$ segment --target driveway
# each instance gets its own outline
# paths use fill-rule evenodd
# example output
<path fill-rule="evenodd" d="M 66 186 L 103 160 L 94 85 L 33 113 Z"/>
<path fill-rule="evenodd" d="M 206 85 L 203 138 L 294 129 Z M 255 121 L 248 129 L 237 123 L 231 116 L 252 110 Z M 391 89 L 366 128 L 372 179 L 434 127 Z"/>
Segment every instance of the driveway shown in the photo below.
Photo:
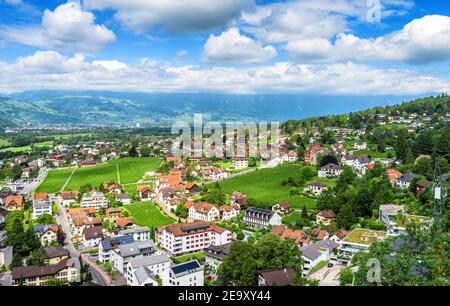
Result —
<path fill-rule="evenodd" d="M 339 286 L 339 271 L 345 267 L 339 263 L 333 262 L 334 266 L 330 268 L 326 266 L 312 274 L 308 276 L 308 277 L 312 279 L 319 280 L 319 286 Z"/>

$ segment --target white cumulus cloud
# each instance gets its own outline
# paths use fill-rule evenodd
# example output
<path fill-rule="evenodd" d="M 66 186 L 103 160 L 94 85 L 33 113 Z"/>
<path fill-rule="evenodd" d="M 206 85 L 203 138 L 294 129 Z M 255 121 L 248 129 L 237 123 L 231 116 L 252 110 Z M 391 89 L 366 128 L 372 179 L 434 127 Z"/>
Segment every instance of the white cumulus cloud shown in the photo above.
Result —
<path fill-rule="evenodd" d="M 289 93 L 363 95 L 410 95 L 445 92 L 449 92 L 449 82 L 435 76 L 410 70 L 373 68 L 369 66 L 350 62 L 337 64 L 300 64 L 285 62 L 263 65 L 231 67 L 211 67 L 187 65 L 177 66 L 166 64 L 162 66 L 147 57 L 135 65 L 126 64 L 115 60 L 100 60 L 89 62 L 81 54 L 68 57 L 52 51 L 41 51 L 27 57 L 18 58 L 16 62 L 10 64 L 0 61 L 0 92 L 12 92 L 39 89 L 109 90 L 120 91 L 164 92 L 206 92 L 243 93 Z"/>
<path fill-rule="evenodd" d="M 144 32 L 160 28 L 170 31 L 181 33 L 185 33 L 210 30 L 215 28 L 224 26 L 234 19 L 240 17 L 242 11 L 255 5 L 255 0 L 222 0 L 218 1 L 206 0 L 125 0 L 84 0 L 84 6 L 90 9 L 95 9 L 99 10 L 108 9 L 112 9 L 116 11 L 115 18 L 125 26 L 137 32 Z"/>
<path fill-rule="evenodd" d="M 93 13 L 83 10 L 78 2 L 69 2 L 59 6 L 53 11 L 46 9 L 40 25 L 22 27 L 1 25 L 0 28 L 0 37 L 6 40 L 22 44 L 44 48 L 51 48 L 81 52 L 94 52 L 111 42 L 115 41 L 116 37 L 114 33 L 103 25 L 95 24 L 95 17 Z"/>
<path fill-rule="evenodd" d="M 275 48 L 269 45 L 265 46 L 249 37 L 240 34 L 239 29 L 235 28 L 232 28 L 227 31 L 221 33 L 219 36 L 211 35 L 204 46 L 203 56 L 207 61 L 224 64 L 252 64 L 265 62 L 277 56 L 277 52 Z"/>
<path fill-rule="evenodd" d="M 384 60 L 403 61 L 412 64 L 427 64 L 438 61 L 445 60 L 450 58 L 450 17 L 439 15 L 429 15 L 412 21 L 404 26 L 401 30 L 382 36 L 373 39 L 365 38 L 360 38 L 352 34 L 339 33 L 333 45 L 328 39 L 307 39 L 295 40 L 288 42 L 286 48 L 291 54 L 300 59 L 308 59 L 312 58 L 316 59 L 329 61 L 366 60 Z"/>

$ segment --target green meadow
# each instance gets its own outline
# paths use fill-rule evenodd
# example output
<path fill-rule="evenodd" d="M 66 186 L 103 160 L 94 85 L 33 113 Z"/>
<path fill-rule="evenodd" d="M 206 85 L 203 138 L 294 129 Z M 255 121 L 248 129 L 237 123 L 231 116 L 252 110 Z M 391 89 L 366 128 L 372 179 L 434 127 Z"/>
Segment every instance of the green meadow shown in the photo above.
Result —
<path fill-rule="evenodd" d="M 68 169 L 56 170 L 51 170 L 48 172 L 46 177 L 44 181 L 40 184 L 36 190 L 36 192 L 58 193 L 66 181 L 69 177 L 73 170 L 73 168 L 66 168 Z"/>
<path fill-rule="evenodd" d="M 235 191 L 239 191 L 244 193 L 249 197 L 256 199 L 257 201 L 268 205 L 272 205 L 282 201 L 288 201 L 294 208 L 302 208 L 304 204 L 309 208 L 315 208 L 316 204 L 316 199 L 309 198 L 301 196 L 291 196 L 290 191 L 291 187 L 280 184 L 289 177 L 295 178 L 299 178 L 299 172 L 302 166 L 293 164 L 286 164 L 274 168 L 262 169 L 243 175 L 234 177 L 220 182 L 222 188 L 228 195 Z M 335 183 L 330 180 L 314 179 L 332 185 Z"/>
<path fill-rule="evenodd" d="M 155 228 L 161 226 L 170 224 L 175 223 L 175 220 L 165 215 L 161 209 L 155 204 L 151 202 L 139 202 L 132 204 L 123 206 L 122 208 L 127 210 L 131 215 L 134 223 L 140 226 L 146 226 L 151 228 Z"/>

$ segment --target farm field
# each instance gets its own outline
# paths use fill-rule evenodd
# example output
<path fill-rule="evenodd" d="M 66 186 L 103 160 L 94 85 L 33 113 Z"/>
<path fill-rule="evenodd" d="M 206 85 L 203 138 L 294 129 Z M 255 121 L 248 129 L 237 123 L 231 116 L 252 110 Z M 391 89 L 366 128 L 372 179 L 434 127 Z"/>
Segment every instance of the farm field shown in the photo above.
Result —
<path fill-rule="evenodd" d="M 138 202 L 133 204 L 124 206 L 122 208 L 127 210 L 131 215 L 134 222 L 135 223 L 140 226 L 146 226 L 150 228 L 155 228 L 161 226 L 170 224 L 175 223 L 175 220 L 165 215 L 159 207 L 155 204 L 151 202 Z"/>
<path fill-rule="evenodd" d="M 68 179 L 70 175 L 73 170 L 72 168 L 66 168 L 68 169 L 57 170 L 53 170 L 49 171 L 43 183 L 39 185 L 37 189 L 36 188 L 36 192 L 40 192 L 55 193 L 59 192 L 62 187 L 67 179 Z"/>
<path fill-rule="evenodd" d="M 282 201 L 287 201 L 295 208 L 301 209 L 305 205 L 309 208 L 315 208 L 316 204 L 316 200 L 314 199 L 295 196 L 290 195 L 290 186 L 281 186 L 281 182 L 285 180 L 289 177 L 298 178 L 301 167 L 302 166 L 290 164 L 288 165 L 283 165 L 275 168 L 265 169 L 261 169 L 254 172 L 222 181 L 220 184 L 223 190 L 228 194 L 230 194 L 235 191 L 239 191 L 244 193 L 249 197 L 253 198 L 263 203 L 272 205 Z"/>
<path fill-rule="evenodd" d="M 148 171 L 155 171 L 160 164 L 160 160 L 156 158 L 125 158 L 123 159 L 116 159 L 94 167 L 86 168 L 78 168 L 66 188 L 66 190 L 74 190 L 78 189 L 83 185 L 88 183 L 95 187 L 104 182 L 118 182 L 120 176 L 120 184 L 126 184 L 136 182 Z"/>

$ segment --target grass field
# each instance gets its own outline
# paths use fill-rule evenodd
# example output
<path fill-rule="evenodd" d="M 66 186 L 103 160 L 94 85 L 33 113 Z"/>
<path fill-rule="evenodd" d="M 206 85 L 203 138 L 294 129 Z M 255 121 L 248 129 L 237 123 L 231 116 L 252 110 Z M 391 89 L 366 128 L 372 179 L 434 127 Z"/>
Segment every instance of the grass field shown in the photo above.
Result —
<path fill-rule="evenodd" d="M 203 252 L 197 252 L 199 253 L 194 253 L 172 258 L 174 262 L 175 263 L 177 264 L 186 262 L 192 259 L 196 259 L 200 262 L 202 262 L 205 260 L 205 256 Z"/>
<path fill-rule="evenodd" d="M 22 152 L 31 151 L 32 149 L 31 145 L 27 145 L 29 146 L 15 147 L 8 147 L 4 149 L 2 149 L 3 151 L 14 152 Z M 36 147 L 52 147 L 53 145 L 53 141 L 46 141 L 44 142 L 39 142 L 32 144 Z"/>
<path fill-rule="evenodd" d="M 36 192 L 40 192 L 55 193 L 59 192 L 62 187 L 67 179 L 68 179 L 70 175 L 73 170 L 72 168 L 67 168 L 69 169 L 55 170 L 49 171 L 43 183 L 39 185 L 37 189 L 36 188 Z"/>
<path fill-rule="evenodd" d="M 395 156 L 395 151 L 393 150 L 389 150 L 383 153 L 380 152 L 367 149 L 365 150 L 354 151 L 354 155 L 359 155 L 366 154 L 372 157 L 373 158 L 387 158 L 389 153 L 391 153 L 391 156 Z"/>
<path fill-rule="evenodd" d="M 249 197 L 253 198 L 263 203 L 271 205 L 283 201 L 288 201 L 294 208 L 302 208 L 304 204 L 309 208 L 314 208 L 316 204 L 316 199 L 304 198 L 290 195 L 290 186 L 281 186 L 281 182 L 289 177 L 298 178 L 301 166 L 297 165 L 289 164 L 274 168 L 266 169 L 261 169 L 251 173 L 229 179 L 221 182 L 220 184 L 223 190 L 228 194 L 230 194 L 235 191 L 239 191 L 244 193 Z"/>
<path fill-rule="evenodd" d="M 8 140 L 4 139 L 0 139 L 0 147 L 5 147 L 10 145 L 10 142 Z"/>
<path fill-rule="evenodd" d="M 135 224 L 142 226 L 146 226 L 151 228 L 155 228 L 161 226 L 170 224 L 175 223 L 175 220 L 165 215 L 154 203 L 148 202 L 138 202 L 133 204 L 124 206 L 122 207 L 130 213 Z"/>
<path fill-rule="evenodd" d="M 124 184 L 137 182 L 147 171 L 155 171 L 160 164 L 160 160 L 156 158 L 125 158 L 123 159 L 117 159 L 94 167 L 86 168 L 78 168 L 66 188 L 67 190 L 71 189 L 74 190 L 78 189 L 83 185 L 89 183 L 95 187 L 104 182 L 118 182 L 118 173 L 117 168 L 119 169 L 120 177 L 120 183 Z"/>

